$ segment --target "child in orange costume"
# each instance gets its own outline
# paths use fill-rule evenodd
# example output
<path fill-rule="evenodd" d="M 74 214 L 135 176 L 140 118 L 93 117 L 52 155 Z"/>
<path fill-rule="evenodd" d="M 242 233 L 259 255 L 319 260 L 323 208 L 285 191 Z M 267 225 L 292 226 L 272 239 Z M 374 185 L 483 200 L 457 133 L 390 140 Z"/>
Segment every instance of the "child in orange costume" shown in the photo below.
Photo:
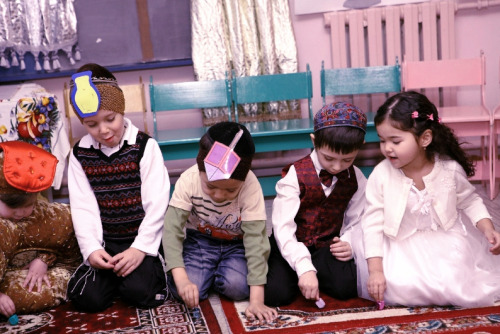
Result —
<path fill-rule="evenodd" d="M 38 312 L 58 305 L 66 299 L 67 284 L 72 272 L 81 260 L 76 239 L 74 235 L 68 204 L 52 203 L 38 199 L 38 193 L 50 187 L 54 179 L 57 160 L 53 155 L 33 145 L 18 141 L 0 143 L 0 205 L 0 296 L 0 314 L 7 317 L 15 313 L 29 313 Z"/>

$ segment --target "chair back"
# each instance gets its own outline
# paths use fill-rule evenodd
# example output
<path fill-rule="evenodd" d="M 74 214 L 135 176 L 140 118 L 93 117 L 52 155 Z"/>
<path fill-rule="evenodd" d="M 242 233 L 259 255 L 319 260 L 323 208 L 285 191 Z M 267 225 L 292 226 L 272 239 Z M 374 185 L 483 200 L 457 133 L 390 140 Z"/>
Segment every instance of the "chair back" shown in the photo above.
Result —
<path fill-rule="evenodd" d="M 321 94 L 324 105 L 326 102 L 326 96 L 370 94 L 398 92 L 401 91 L 400 65 L 375 66 L 354 68 L 324 69 L 324 62 L 321 70 Z"/>
<path fill-rule="evenodd" d="M 235 112 L 236 123 L 238 118 L 237 106 L 241 104 L 258 103 L 265 102 L 294 100 L 307 99 L 308 112 L 311 119 L 313 118 L 312 105 L 312 76 L 308 64 L 305 72 L 275 74 L 265 75 L 236 77 L 233 73 L 231 88 Z"/>
<path fill-rule="evenodd" d="M 153 78 L 151 77 L 149 88 L 150 88 L 150 96 L 151 110 L 153 114 L 154 134 L 156 138 L 158 136 L 157 117 L 157 112 L 180 110 L 210 108 L 226 107 L 230 112 L 232 103 L 231 100 L 231 93 L 228 79 L 219 80 L 201 81 L 196 81 L 176 83 L 153 84 Z M 228 111 L 229 121 L 231 121 L 231 115 Z"/>

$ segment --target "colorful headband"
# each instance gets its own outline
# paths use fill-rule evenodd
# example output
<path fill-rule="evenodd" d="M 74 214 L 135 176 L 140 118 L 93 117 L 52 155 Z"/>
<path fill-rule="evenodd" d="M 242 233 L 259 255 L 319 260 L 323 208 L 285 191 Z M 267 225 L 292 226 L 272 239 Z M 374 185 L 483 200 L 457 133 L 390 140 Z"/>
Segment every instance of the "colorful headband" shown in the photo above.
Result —
<path fill-rule="evenodd" d="M 236 134 L 229 146 L 229 147 L 217 141 L 215 141 L 210 151 L 204 160 L 204 164 L 207 177 L 209 181 L 225 180 L 229 179 L 241 160 L 237 153 L 233 152 L 235 147 L 243 134 L 243 130 L 241 128 Z"/>
<path fill-rule="evenodd" d="M 92 71 L 78 72 L 72 76 L 72 81 L 74 84 L 72 87 L 70 97 L 75 110 L 80 117 L 84 118 L 96 115 L 99 109 L 101 100 L 100 94 L 93 82 L 92 77 Z"/>

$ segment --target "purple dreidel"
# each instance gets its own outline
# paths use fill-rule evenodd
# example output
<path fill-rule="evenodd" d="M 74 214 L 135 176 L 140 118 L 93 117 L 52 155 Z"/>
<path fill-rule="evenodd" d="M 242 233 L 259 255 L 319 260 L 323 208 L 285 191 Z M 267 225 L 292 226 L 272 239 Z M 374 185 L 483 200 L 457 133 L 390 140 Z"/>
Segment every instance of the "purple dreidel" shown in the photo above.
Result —
<path fill-rule="evenodd" d="M 236 168 L 240 161 L 240 157 L 234 152 L 234 148 L 244 132 L 241 129 L 235 136 L 230 145 L 228 146 L 216 141 L 204 160 L 206 174 L 209 181 L 225 180 L 230 178 L 231 175 Z"/>
<path fill-rule="evenodd" d="M 378 301 L 377 303 L 378 307 L 379 310 L 383 310 L 385 306 L 385 303 L 383 299 L 382 301 Z"/>
<path fill-rule="evenodd" d="M 316 306 L 321 309 L 325 307 L 326 304 L 325 303 L 323 299 L 321 297 L 320 299 L 316 301 Z"/>

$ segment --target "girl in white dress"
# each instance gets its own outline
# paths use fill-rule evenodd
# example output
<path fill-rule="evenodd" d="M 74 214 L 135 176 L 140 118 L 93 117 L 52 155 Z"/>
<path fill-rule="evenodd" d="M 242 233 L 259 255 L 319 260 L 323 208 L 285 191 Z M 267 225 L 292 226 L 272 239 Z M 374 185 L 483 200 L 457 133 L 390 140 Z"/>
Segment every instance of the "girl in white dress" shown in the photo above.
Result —
<path fill-rule="evenodd" d="M 494 256 L 500 253 L 500 234 L 495 230 L 491 217 L 474 187 L 467 178 L 474 175 L 474 165 L 460 146 L 457 138 L 450 129 L 440 121 L 436 107 L 422 94 L 415 92 L 403 92 L 388 99 L 377 111 L 375 123 L 380 140 L 381 151 L 386 159 L 376 166 L 369 178 L 366 191 L 367 205 L 362 222 L 362 237 L 357 245 L 353 245 L 358 269 L 358 288 L 360 296 L 390 305 L 454 305 L 464 307 L 472 307 L 492 305 L 500 299 L 500 257 Z"/>

